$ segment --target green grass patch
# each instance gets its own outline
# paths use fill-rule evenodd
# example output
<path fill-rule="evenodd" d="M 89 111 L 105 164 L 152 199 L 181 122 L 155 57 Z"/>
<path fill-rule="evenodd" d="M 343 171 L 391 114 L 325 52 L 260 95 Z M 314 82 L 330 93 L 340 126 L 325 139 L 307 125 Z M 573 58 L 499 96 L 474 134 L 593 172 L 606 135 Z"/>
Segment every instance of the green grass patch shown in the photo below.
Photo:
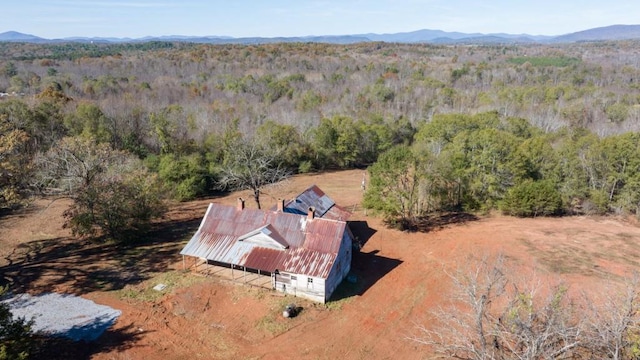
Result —
<path fill-rule="evenodd" d="M 325 308 L 329 310 L 340 310 L 343 305 L 347 303 L 353 299 L 355 295 L 362 293 L 364 284 L 362 279 L 358 277 L 355 283 L 350 282 L 345 279 L 338 286 L 332 295 L 330 300 L 325 304 Z"/>
<path fill-rule="evenodd" d="M 271 305 L 268 314 L 257 321 L 256 327 L 273 335 L 279 335 L 289 330 L 298 322 L 296 318 L 283 318 L 282 313 L 288 304 L 292 303 L 296 303 L 296 299 L 286 298 L 274 299 Z"/>
<path fill-rule="evenodd" d="M 508 60 L 509 62 L 514 64 L 521 65 L 527 62 L 534 66 L 539 67 L 566 67 L 571 65 L 575 65 L 581 63 L 580 59 L 572 57 L 516 57 Z"/>
<path fill-rule="evenodd" d="M 171 271 L 167 272 L 161 273 L 137 285 L 129 286 L 117 291 L 120 298 L 123 299 L 130 299 L 138 301 L 154 302 L 161 298 L 163 295 L 171 292 L 177 288 L 186 287 L 206 280 L 205 278 L 191 275 L 191 273 L 182 271 Z M 167 286 L 164 289 L 160 291 L 154 289 L 154 287 L 159 284 L 163 284 Z"/>
<path fill-rule="evenodd" d="M 326 303 L 324 305 L 326 309 L 332 311 L 341 310 L 343 306 L 349 302 L 350 302 L 353 297 L 346 297 L 344 298 L 339 298 L 339 300 L 333 300 Z"/>
<path fill-rule="evenodd" d="M 256 326 L 260 329 L 265 331 L 273 335 L 277 335 L 283 333 L 287 331 L 292 327 L 291 322 L 294 319 L 288 319 L 282 318 L 281 314 L 270 313 L 270 314 L 262 318 L 257 322 Z"/>

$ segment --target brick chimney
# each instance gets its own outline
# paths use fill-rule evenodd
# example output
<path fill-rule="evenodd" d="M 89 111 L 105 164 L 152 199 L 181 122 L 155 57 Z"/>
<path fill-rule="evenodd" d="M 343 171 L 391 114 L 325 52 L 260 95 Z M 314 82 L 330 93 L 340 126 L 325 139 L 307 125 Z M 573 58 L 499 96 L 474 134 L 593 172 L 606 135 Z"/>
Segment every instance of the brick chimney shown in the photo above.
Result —
<path fill-rule="evenodd" d="M 314 207 L 309 207 L 308 209 L 307 220 L 313 220 L 315 215 L 315 211 Z"/>
<path fill-rule="evenodd" d="M 238 198 L 237 205 L 237 210 L 242 211 L 245 207 L 245 200 L 241 198 Z"/>
<path fill-rule="evenodd" d="M 282 212 L 284 212 L 284 208 L 285 200 L 283 199 L 278 199 L 277 207 L 277 211 Z"/>

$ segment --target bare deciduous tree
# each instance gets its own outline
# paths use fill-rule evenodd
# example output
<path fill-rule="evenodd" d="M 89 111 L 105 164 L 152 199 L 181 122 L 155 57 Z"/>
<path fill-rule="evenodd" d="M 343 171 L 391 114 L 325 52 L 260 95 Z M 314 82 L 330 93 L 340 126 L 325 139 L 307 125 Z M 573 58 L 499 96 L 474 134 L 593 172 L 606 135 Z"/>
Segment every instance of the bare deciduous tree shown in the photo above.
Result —
<path fill-rule="evenodd" d="M 36 157 L 35 164 L 38 169 L 38 175 L 34 178 L 36 187 L 40 188 L 47 194 L 63 195 L 73 197 L 79 188 L 90 186 L 98 176 L 106 172 L 111 165 L 118 164 L 122 166 L 133 159 L 125 153 L 112 150 L 108 144 L 98 144 L 89 138 L 65 138 L 47 152 Z"/>
<path fill-rule="evenodd" d="M 585 301 L 589 304 L 587 315 L 589 342 L 584 345 L 592 355 L 610 359 L 624 359 L 637 358 L 640 341 L 640 277 L 636 272 L 625 285 L 623 289 L 607 289 L 602 298 L 595 301 Z"/>
<path fill-rule="evenodd" d="M 150 174 L 140 160 L 129 154 L 111 149 L 109 145 L 95 143 L 92 139 L 74 138 L 67 138 L 62 140 L 45 154 L 40 155 L 36 161 L 39 170 L 35 182 L 45 193 L 71 197 L 75 202 L 64 214 L 74 234 L 92 236 L 105 234 L 116 240 L 130 240 L 132 236 L 147 230 L 151 220 L 162 215 L 165 209 L 162 196 L 163 192 L 154 174 Z"/>
<path fill-rule="evenodd" d="M 584 329 L 582 318 L 575 312 L 575 307 L 568 297 L 566 287 L 561 285 L 546 289 L 534 276 L 521 288 L 516 281 L 510 278 L 502 255 L 492 261 L 485 259 L 476 262 L 471 269 L 460 270 L 454 275 L 449 275 L 454 285 L 453 303 L 448 307 L 443 307 L 433 312 L 433 321 L 428 325 L 418 324 L 416 333 L 407 337 L 411 340 L 431 347 L 432 351 L 443 357 L 459 359 L 517 359 L 522 360 L 572 358 L 579 351 Z"/>
<path fill-rule="evenodd" d="M 580 344 L 580 337 L 584 328 L 582 319 L 576 314 L 574 305 L 567 296 L 567 288 L 561 284 L 546 290 L 538 280 L 531 285 L 521 291 L 514 283 L 512 290 L 508 296 L 510 301 L 499 318 L 496 325 L 498 334 L 498 344 L 502 357 L 524 360 L 570 358 L 573 352 Z"/>
<path fill-rule="evenodd" d="M 506 291 L 507 279 L 502 266 L 503 258 L 499 257 L 493 261 L 486 258 L 474 264 L 473 268 L 466 270 L 459 270 L 454 274 L 448 274 L 454 285 L 455 292 L 452 296 L 452 303 L 450 307 L 442 307 L 433 312 L 433 323 L 440 325 L 435 327 L 417 324 L 417 333 L 408 337 L 409 339 L 431 347 L 436 354 L 449 358 L 475 360 L 500 358 L 496 344 L 499 335 L 495 326 L 498 321 L 494 307 L 496 302 Z"/>
<path fill-rule="evenodd" d="M 266 186 L 280 181 L 285 179 L 290 175 L 289 171 L 281 166 L 277 154 L 268 149 L 262 148 L 254 144 L 242 144 L 229 153 L 230 157 L 225 163 L 221 169 L 222 175 L 219 181 L 220 187 L 239 190 L 251 190 L 258 209 L 261 209 L 260 198 L 260 192 Z"/>

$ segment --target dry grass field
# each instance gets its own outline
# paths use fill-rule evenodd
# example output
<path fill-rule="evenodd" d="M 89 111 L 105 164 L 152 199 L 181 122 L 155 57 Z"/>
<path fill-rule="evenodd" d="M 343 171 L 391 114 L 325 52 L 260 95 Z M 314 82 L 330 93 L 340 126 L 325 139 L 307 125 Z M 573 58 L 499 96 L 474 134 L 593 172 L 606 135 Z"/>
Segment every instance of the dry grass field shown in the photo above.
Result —
<path fill-rule="evenodd" d="M 262 200 L 265 207 L 275 204 L 276 199 L 292 197 L 314 183 L 338 203 L 353 212 L 354 231 L 364 244 L 360 253 L 355 255 L 352 268 L 358 279 L 357 283 L 341 287 L 332 302 L 322 305 L 280 295 L 264 289 L 244 286 L 213 277 L 198 276 L 184 270 L 179 251 L 196 229 L 209 201 L 233 204 L 238 196 L 248 198 L 247 206 L 255 206 L 247 192 L 175 205 L 143 245 L 123 248 L 108 244 L 96 244 L 71 238 L 67 229 L 63 229 L 61 214 L 69 204 L 67 200 L 38 200 L 25 212 L 0 219 L 1 273 L 5 280 L 12 283 L 14 291 L 71 293 L 123 311 L 117 323 L 93 344 L 76 344 L 57 339 L 49 344 L 48 358 L 113 359 L 418 359 L 429 358 L 429 350 L 405 339 L 414 331 L 416 322 L 426 321 L 431 310 L 447 304 L 452 286 L 446 272 L 466 264 L 470 257 L 503 254 L 515 272 L 521 272 L 525 277 L 534 272 L 548 281 L 564 281 L 574 293 L 584 292 L 597 294 L 638 268 L 640 260 L 640 227 L 630 219 L 581 217 L 526 219 L 499 216 L 438 219 L 428 231 L 411 233 L 387 229 L 379 218 L 364 212 L 360 206 L 362 195 L 360 187 L 363 171 L 354 170 L 297 176 L 284 183 L 265 190 Z M 287 320 L 280 315 L 285 304 L 295 302 L 304 309 L 298 317 Z M 151 290 L 159 282 L 169 286 L 162 292 Z"/>

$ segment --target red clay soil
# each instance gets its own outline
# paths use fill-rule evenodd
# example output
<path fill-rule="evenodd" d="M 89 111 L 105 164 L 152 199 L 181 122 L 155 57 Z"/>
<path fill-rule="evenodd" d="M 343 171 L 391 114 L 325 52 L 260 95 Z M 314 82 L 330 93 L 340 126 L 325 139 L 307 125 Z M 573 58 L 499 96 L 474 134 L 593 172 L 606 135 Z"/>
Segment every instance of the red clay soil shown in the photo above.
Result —
<path fill-rule="evenodd" d="M 233 204 L 240 195 L 247 199 L 247 206 L 254 206 L 248 192 L 176 205 L 158 227 L 154 237 L 141 246 L 123 249 L 109 244 L 97 244 L 73 239 L 62 226 L 61 214 L 69 204 L 67 200 L 38 200 L 24 213 L 0 219 L 0 236 L 3 276 L 18 289 L 31 292 L 55 291 L 73 293 L 123 311 L 117 323 L 93 344 L 75 344 L 77 358 L 110 359 L 421 359 L 430 357 L 429 350 L 405 339 L 414 332 L 416 323 L 425 323 L 430 311 L 449 303 L 451 282 L 446 273 L 467 264 L 470 258 L 504 254 L 514 272 L 530 277 L 534 270 L 541 278 L 563 281 L 575 292 L 597 293 L 612 283 L 617 283 L 639 264 L 640 252 L 636 244 L 640 237 L 640 228 L 631 220 L 612 218 L 571 217 L 565 218 L 521 219 L 496 215 L 485 217 L 464 216 L 434 219 L 433 227 L 423 232 L 402 232 L 386 228 L 380 218 L 365 213 L 361 207 L 363 171 L 353 170 L 295 177 L 284 183 L 265 190 L 262 196 L 262 207 L 271 207 L 278 198 L 290 198 L 315 183 L 340 205 L 353 212 L 355 233 L 364 244 L 360 253 L 355 255 L 352 268 L 358 279 L 357 284 L 347 284 L 340 289 L 335 300 L 326 305 L 312 303 L 266 290 L 239 285 L 221 279 L 199 276 L 183 270 L 179 251 L 196 229 L 209 201 Z M 283 307 L 291 301 L 302 307 L 301 315 L 291 319 L 282 318 Z M 171 285 L 162 294 L 150 289 L 159 283 Z"/>

